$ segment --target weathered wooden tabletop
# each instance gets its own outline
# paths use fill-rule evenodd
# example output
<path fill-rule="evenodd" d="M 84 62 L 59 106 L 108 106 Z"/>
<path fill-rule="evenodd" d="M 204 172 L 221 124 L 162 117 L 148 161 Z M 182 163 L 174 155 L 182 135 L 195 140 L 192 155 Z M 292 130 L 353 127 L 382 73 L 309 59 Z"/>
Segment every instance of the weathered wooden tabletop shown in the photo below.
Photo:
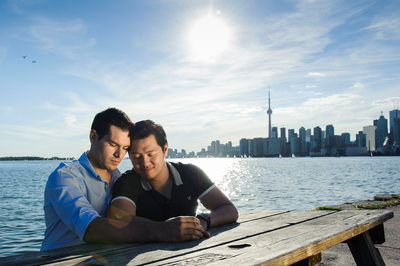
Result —
<path fill-rule="evenodd" d="M 242 214 L 238 223 L 210 229 L 211 237 L 197 241 L 178 243 L 140 243 L 120 245 L 83 245 L 59 249 L 47 252 L 32 252 L 24 255 L 5 258 L 0 258 L 0 264 L 13 265 L 41 264 L 64 265 L 138 265 L 142 264 L 151 265 L 236 265 L 252 265 L 256 264 L 275 265 L 307 265 L 318 262 L 321 252 L 341 242 L 347 242 L 358 265 L 385 265 L 378 251 L 373 244 L 384 242 L 383 222 L 393 217 L 393 212 L 384 210 L 346 210 L 338 212 L 328 211 L 268 211 L 246 214 Z"/>

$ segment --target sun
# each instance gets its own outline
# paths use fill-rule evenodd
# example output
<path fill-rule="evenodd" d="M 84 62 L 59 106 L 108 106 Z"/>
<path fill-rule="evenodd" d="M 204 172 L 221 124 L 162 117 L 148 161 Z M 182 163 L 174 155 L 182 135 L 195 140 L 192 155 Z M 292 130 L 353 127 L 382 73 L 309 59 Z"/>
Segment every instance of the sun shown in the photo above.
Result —
<path fill-rule="evenodd" d="M 191 52 L 194 59 L 201 60 L 206 60 L 206 61 L 214 59 L 227 49 L 229 45 L 231 37 L 231 33 L 230 30 L 222 20 L 218 18 L 211 16 L 206 17 L 202 18 L 195 22 L 190 31 L 188 36 L 190 47 Z"/>

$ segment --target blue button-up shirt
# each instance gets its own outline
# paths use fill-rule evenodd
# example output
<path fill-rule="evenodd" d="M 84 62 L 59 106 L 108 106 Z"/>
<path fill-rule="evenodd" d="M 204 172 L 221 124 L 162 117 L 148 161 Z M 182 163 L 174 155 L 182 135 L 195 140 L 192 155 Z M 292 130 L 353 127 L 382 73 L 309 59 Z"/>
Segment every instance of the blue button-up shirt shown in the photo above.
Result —
<path fill-rule="evenodd" d="M 43 251 L 75 244 L 82 243 L 87 228 L 91 221 L 97 217 L 106 215 L 107 208 L 111 199 L 111 187 L 119 176 L 121 175 L 118 169 L 110 172 L 112 178 L 111 185 L 105 180 L 98 175 L 91 165 L 85 152 L 79 159 L 68 163 L 61 163 L 57 169 L 49 176 L 44 193 L 44 209 L 46 226 L 45 235 L 41 249 Z"/>

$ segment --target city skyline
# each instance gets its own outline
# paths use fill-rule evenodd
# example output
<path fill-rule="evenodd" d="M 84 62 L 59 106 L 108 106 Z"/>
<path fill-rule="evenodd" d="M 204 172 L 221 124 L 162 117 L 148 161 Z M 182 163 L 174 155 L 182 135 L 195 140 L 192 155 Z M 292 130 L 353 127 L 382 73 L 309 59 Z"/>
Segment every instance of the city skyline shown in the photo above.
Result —
<path fill-rule="evenodd" d="M 209 141 L 217 139 L 224 143 L 233 140 L 236 146 L 241 138 L 265 137 L 268 130 L 268 90 L 271 96 L 272 128 L 311 128 L 315 125 L 333 124 L 338 132 L 350 132 L 352 137 L 382 111 L 386 114 L 397 107 L 400 101 L 400 6 L 397 2 L 364 0 L 358 1 L 301 0 L 293 1 L 238 1 L 232 0 L 186 1 L 143 0 L 97 1 L 4 0 L 0 2 L 0 91 L 0 156 L 76 157 L 89 149 L 89 130 L 95 114 L 109 107 L 116 107 L 126 112 L 133 121 L 151 119 L 165 128 L 170 146 L 199 152 Z"/>
<path fill-rule="evenodd" d="M 381 111 L 380 117 L 376 119 L 371 119 L 372 123 L 363 127 L 356 132 L 353 132 L 355 138 L 353 139 L 350 138 L 352 132 L 335 132 L 333 124 L 326 124 L 325 131 L 323 126 L 317 125 L 311 128 L 305 128 L 302 126 L 298 129 L 290 128 L 277 128 L 277 133 L 281 129 L 285 129 L 283 137 L 281 132 L 281 136 L 276 133 L 275 137 L 272 133 L 272 138 L 280 139 L 280 138 L 284 137 L 288 143 L 290 136 L 290 131 L 298 137 L 301 137 L 301 130 L 308 131 L 308 129 L 311 133 L 309 137 L 313 135 L 312 131 L 318 128 L 321 130 L 321 141 L 329 136 L 341 136 L 344 134 L 348 135 L 348 139 L 349 143 L 343 143 L 346 145 L 351 143 L 356 144 L 358 135 L 362 131 L 365 135 L 365 130 L 369 130 L 369 128 L 373 128 L 374 132 L 377 128 L 376 123 L 382 119 L 386 120 L 386 127 L 387 133 L 393 133 L 394 129 L 392 129 L 394 122 L 389 122 L 390 116 L 386 117 L 384 115 Z M 185 157 L 187 156 L 182 156 L 182 152 L 191 157 L 200 156 L 206 157 L 209 150 L 211 146 L 217 142 L 219 146 L 220 145 L 229 145 L 233 148 L 239 148 L 239 146 L 235 146 L 233 141 L 227 141 L 227 143 L 222 143 L 219 139 L 209 141 L 210 145 L 203 147 L 198 151 L 189 151 L 184 148 L 180 149 L 173 147 L 168 148 L 175 153 L 172 157 Z M 267 139 L 271 138 L 267 134 L 264 136 L 255 136 L 249 139 L 258 139 L 262 138 Z M 385 139 L 386 135 L 379 138 L 380 145 L 378 144 L 376 145 L 381 147 Z M 388 112 L 396 112 L 399 119 L 400 119 L 400 109 L 395 109 Z M 365 143 L 366 151 L 371 150 L 371 147 L 366 147 L 367 145 Z M 268 124 L 271 118 L 269 113 L 267 118 Z M 236 142 L 240 145 L 240 139 Z M 375 144 L 372 150 L 376 151 L 375 150 Z M 395 136 L 396 140 L 399 136 Z M 269 102 L 268 106 L 270 106 L 270 100 Z M 266 133 L 270 132 L 268 129 Z M 400 127 L 400 124 L 396 125 Z M 396 134 L 399 134 L 398 130 Z M 396 144 L 399 145 L 399 142 Z"/>

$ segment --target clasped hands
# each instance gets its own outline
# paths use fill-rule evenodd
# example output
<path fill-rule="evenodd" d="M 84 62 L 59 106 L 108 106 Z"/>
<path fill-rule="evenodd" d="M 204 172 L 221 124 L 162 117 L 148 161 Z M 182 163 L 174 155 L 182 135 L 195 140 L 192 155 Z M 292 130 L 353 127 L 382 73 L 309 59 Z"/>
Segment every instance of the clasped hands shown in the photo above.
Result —
<path fill-rule="evenodd" d="M 207 225 L 205 221 L 202 221 L 195 217 L 191 216 L 181 216 L 175 217 L 169 219 L 165 221 L 166 227 L 167 225 L 166 232 L 166 238 L 167 238 L 173 241 L 186 241 L 197 240 L 204 237 L 206 238 L 210 237 L 210 233 L 206 231 Z"/>

